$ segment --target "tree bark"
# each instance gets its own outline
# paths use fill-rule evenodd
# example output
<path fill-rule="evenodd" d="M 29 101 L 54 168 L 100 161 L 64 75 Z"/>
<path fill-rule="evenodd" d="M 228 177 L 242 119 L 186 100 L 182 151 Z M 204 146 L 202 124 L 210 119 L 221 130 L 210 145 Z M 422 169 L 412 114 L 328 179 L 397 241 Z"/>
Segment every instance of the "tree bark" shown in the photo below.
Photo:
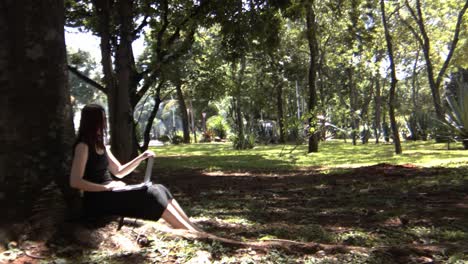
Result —
<path fill-rule="evenodd" d="M 305 7 L 306 11 L 306 21 L 307 35 L 308 45 L 310 53 L 310 62 L 308 76 L 309 95 L 308 106 L 309 114 L 315 115 L 308 119 L 310 126 L 317 126 L 313 129 L 317 129 L 318 124 L 315 124 L 317 119 L 316 115 L 317 101 L 316 81 L 317 67 L 317 56 L 318 58 L 317 49 L 317 25 L 315 15 L 313 8 L 313 1 L 312 2 L 306 1 Z M 309 137 L 308 146 L 308 153 L 314 152 L 318 152 L 319 137 L 319 133 L 314 130 Z"/>
<path fill-rule="evenodd" d="M 72 192 L 68 184 L 69 167 L 72 153 L 71 148 L 74 138 L 70 97 L 68 86 L 66 55 L 64 36 L 64 2 L 59 0 L 30 1 L 12 0 L 5 0 L 0 3 L 0 71 L 0 143 L 0 208 L 2 208 L 2 220 L 15 219 L 23 220 L 32 214 L 32 205 L 38 198 L 43 188 L 54 182 L 61 188 L 63 193 L 69 200 L 76 196 L 77 192 Z"/>
<path fill-rule="evenodd" d="M 133 120 L 133 107 L 130 94 L 135 91 L 138 84 L 134 81 L 136 73 L 134 64 L 133 51 L 131 45 L 133 41 L 133 2 L 129 0 L 122 0 L 115 3 L 112 0 L 94 0 L 95 11 L 98 19 L 98 33 L 101 39 L 101 53 L 103 70 L 108 99 L 110 132 L 111 140 L 111 149 L 119 161 L 126 162 L 130 160 L 137 155 L 137 149 L 133 139 L 135 135 Z M 117 31 L 118 45 L 112 41 L 111 28 L 112 30 L 111 17 L 115 4 L 117 5 L 117 18 L 119 26 Z M 116 54 L 113 68 L 113 49 Z"/>
<path fill-rule="evenodd" d="M 190 143 L 190 138 L 189 121 L 188 116 L 187 109 L 182 91 L 181 86 L 182 86 L 182 82 L 180 80 L 176 82 L 176 91 L 178 100 L 179 108 L 181 112 L 182 123 L 183 131 L 183 142 L 186 143 Z"/>
<path fill-rule="evenodd" d="M 356 114 L 357 106 L 357 94 L 356 87 L 354 83 L 354 78 L 352 66 L 351 66 L 347 69 L 348 77 L 348 81 L 350 102 L 351 126 L 352 130 L 351 134 L 352 138 L 352 144 L 355 145 L 357 144 L 357 138 L 359 130 L 359 120 Z"/>
<path fill-rule="evenodd" d="M 391 85 L 389 93 L 389 115 L 393 137 L 395 149 L 395 154 L 401 154 L 402 152 L 398 129 L 395 116 L 395 93 L 397 81 L 396 72 L 394 61 L 393 51 L 392 40 L 388 27 L 387 20 L 385 12 L 385 7 L 384 0 L 380 0 L 380 4 L 382 16 L 382 20 L 384 28 L 386 42 L 387 46 L 387 50 L 389 58 L 391 71 Z"/>
<path fill-rule="evenodd" d="M 277 85 L 276 84 L 277 96 L 277 110 L 279 129 L 280 134 L 279 137 L 279 143 L 285 143 L 285 139 L 284 122 L 283 100 L 283 86 L 282 81 L 281 79 Z"/>
<path fill-rule="evenodd" d="M 135 75 L 132 45 L 133 39 L 133 1 L 129 0 L 121 0 L 117 2 L 119 25 L 119 42 L 116 50 L 115 67 L 117 80 L 118 84 L 115 88 L 109 95 L 108 101 L 114 103 L 114 118 L 111 124 L 111 139 L 112 137 L 111 147 L 117 158 L 122 162 L 128 162 L 138 154 L 131 138 L 135 134 L 133 114 L 134 110 L 131 101 L 130 93 L 136 89 L 136 85 L 133 81 Z"/>
<path fill-rule="evenodd" d="M 245 137 L 244 133 L 243 114 L 242 116 L 241 102 L 242 82 L 245 68 L 246 64 L 245 57 L 241 55 L 240 62 L 240 68 L 238 73 L 237 71 L 236 62 L 233 62 L 232 67 L 234 83 L 235 83 L 234 105 L 235 117 L 237 128 L 237 136 L 242 144 L 243 149 L 244 137 Z"/>
<path fill-rule="evenodd" d="M 139 150 L 143 152 L 147 150 L 149 145 L 151 128 L 153 127 L 153 123 L 160 105 L 161 103 L 161 97 L 160 99 L 161 89 L 165 81 L 161 80 L 158 85 L 156 89 L 156 93 L 154 97 L 155 104 L 151 112 L 146 124 L 143 136 L 144 138 L 143 146 Z"/>
<path fill-rule="evenodd" d="M 380 81 L 377 77 L 373 77 L 377 79 L 375 80 L 376 84 L 375 98 L 374 100 L 375 104 L 374 109 L 375 107 L 374 120 L 374 134 L 376 142 L 374 142 L 378 145 L 381 134 L 381 108 L 382 104 L 381 91 Z"/>

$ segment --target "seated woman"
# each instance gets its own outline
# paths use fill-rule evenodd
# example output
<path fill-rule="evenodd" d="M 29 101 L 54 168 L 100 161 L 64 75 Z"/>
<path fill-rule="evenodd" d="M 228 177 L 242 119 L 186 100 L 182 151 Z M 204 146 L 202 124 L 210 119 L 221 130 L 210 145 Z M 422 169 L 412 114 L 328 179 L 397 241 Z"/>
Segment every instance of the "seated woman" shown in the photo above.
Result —
<path fill-rule="evenodd" d="M 154 152 L 148 150 L 131 161 L 122 165 L 104 144 L 106 129 L 106 117 L 104 108 L 99 105 L 91 104 L 82 108 L 80 126 L 75 145 L 70 180 L 71 187 L 84 191 L 83 202 L 85 213 L 89 216 L 95 217 L 113 215 L 125 216 L 157 221 L 162 218 L 175 229 L 184 229 L 196 232 L 202 232 L 190 220 L 165 186 L 158 184 L 142 189 L 129 191 L 113 192 L 113 188 L 124 186 L 125 182 L 113 180 L 109 172 L 118 178 L 122 178 L 130 173 L 144 160 L 149 157 L 154 157 Z"/>

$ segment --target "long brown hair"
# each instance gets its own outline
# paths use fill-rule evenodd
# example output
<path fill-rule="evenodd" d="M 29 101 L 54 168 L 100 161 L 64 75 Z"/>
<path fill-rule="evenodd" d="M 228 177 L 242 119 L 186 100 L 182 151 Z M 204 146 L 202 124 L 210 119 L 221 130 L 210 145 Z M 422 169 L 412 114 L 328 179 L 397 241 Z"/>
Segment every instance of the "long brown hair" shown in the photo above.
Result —
<path fill-rule="evenodd" d="M 104 149 L 104 139 L 106 136 L 107 124 L 106 120 L 105 111 L 103 107 L 97 104 L 89 104 L 84 107 L 81 112 L 81 116 L 80 125 L 78 132 L 77 139 L 75 145 L 81 142 L 86 143 L 89 148 L 93 148 Z"/>

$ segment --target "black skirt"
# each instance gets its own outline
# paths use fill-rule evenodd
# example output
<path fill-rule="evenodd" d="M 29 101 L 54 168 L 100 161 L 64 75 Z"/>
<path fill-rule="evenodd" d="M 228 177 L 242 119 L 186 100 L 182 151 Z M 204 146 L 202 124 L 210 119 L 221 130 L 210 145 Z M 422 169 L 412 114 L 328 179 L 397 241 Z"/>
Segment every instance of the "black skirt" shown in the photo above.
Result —
<path fill-rule="evenodd" d="M 144 189 L 118 192 L 107 191 L 101 192 L 85 192 L 83 198 L 83 203 L 85 218 L 93 218 L 105 216 L 121 216 L 137 218 L 156 221 L 160 219 L 169 202 L 174 198 L 166 187 L 160 184 L 156 184 Z"/>

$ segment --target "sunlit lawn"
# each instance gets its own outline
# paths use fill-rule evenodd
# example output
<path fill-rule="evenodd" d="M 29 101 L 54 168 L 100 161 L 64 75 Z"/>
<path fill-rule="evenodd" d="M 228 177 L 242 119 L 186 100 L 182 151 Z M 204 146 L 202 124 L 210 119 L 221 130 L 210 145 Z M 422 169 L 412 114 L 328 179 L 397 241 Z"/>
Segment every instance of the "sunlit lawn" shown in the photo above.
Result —
<path fill-rule="evenodd" d="M 213 143 L 182 145 L 170 145 L 153 148 L 158 156 L 158 166 L 166 168 L 183 169 L 228 170 L 259 169 L 273 170 L 278 169 L 297 169 L 303 167 L 315 167 L 328 168 L 351 167 L 370 165 L 381 163 L 400 164 L 405 164 L 409 163 L 421 166 L 448 166 L 465 162 L 468 157 L 468 151 L 465 151 L 460 143 L 451 143 L 448 151 L 446 143 L 436 143 L 432 141 L 418 142 L 402 142 L 403 154 L 399 155 L 394 155 L 394 146 L 389 143 L 374 144 L 374 143 L 353 145 L 349 142 L 335 141 L 320 142 L 319 152 L 307 154 L 307 145 L 258 145 L 252 150 L 233 150 L 231 143 Z"/>

